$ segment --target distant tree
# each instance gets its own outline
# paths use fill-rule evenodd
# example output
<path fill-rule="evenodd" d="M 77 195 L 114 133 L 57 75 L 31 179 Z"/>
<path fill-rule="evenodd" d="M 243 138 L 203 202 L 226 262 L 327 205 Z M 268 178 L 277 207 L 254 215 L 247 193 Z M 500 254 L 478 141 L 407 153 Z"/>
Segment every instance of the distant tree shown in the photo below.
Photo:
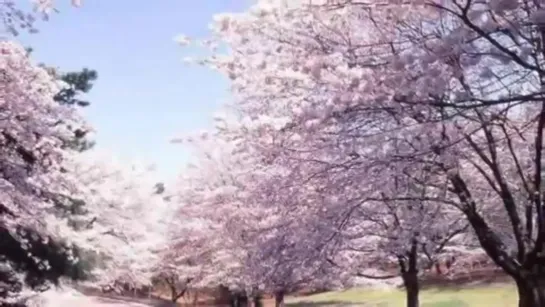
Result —
<path fill-rule="evenodd" d="M 85 202 L 84 209 L 92 214 L 91 226 L 92 238 L 96 235 L 101 238 L 90 244 L 84 245 L 81 251 L 91 271 L 89 284 L 93 286 L 113 285 L 117 282 L 127 285 L 132 289 L 136 289 L 142 286 L 149 286 L 160 258 L 157 251 L 163 249 L 163 239 L 167 224 L 164 219 L 169 219 L 171 215 L 166 213 L 166 209 L 173 206 L 163 201 L 163 197 L 155 192 L 155 184 L 153 171 L 149 166 L 136 163 L 127 163 L 118 159 L 107 153 L 100 153 L 94 149 L 79 154 L 72 165 L 68 166 L 69 171 L 77 180 L 86 191 L 82 198 Z M 76 227 L 87 227 L 87 223 Z"/>
<path fill-rule="evenodd" d="M 96 70 L 91 70 L 87 68 L 83 68 L 81 71 L 77 71 L 64 73 L 57 73 L 53 71 L 55 78 L 64 82 L 66 86 L 61 89 L 53 98 L 54 100 L 62 105 L 73 106 L 86 107 L 90 105 L 89 100 L 84 100 L 81 96 L 88 93 L 93 87 L 93 83 L 98 77 Z M 91 148 L 95 145 L 95 142 L 86 138 L 89 130 L 81 129 L 76 129 L 74 132 L 74 138 L 68 141 L 67 140 L 67 145 L 76 150 L 81 151 L 87 150 Z"/>
<path fill-rule="evenodd" d="M 53 96 L 53 100 L 64 106 L 71 106 L 86 107 L 92 104 L 87 100 L 85 100 L 82 96 L 88 93 L 93 88 L 94 84 L 98 77 L 98 73 L 94 70 L 86 68 L 83 68 L 79 71 L 65 72 L 61 72 L 58 68 L 41 63 L 38 66 L 46 70 L 49 75 L 62 82 L 64 86 Z M 74 137 L 66 141 L 65 144 L 71 148 L 80 151 L 88 150 L 94 146 L 95 142 L 87 139 L 86 137 L 89 131 L 80 127 L 74 129 Z M 32 47 L 26 47 L 25 50 L 29 58 L 34 50 Z"/>
<path fill-rule="evenodd" d="M 69 106 L 88 107 L 91 103 L 87 100 L 85 100 L 82 96 L 89 93 L 98 77 L 98 73 L 94 70 L 85 68 L 79 71 L 67 72 L 61 72 L 56 68 L 44 64 L 40 64 L 50 75 L 64 84 L 60 91 L 53 96 L 53 100 L 62 105 Z M 80 151 L 88 150 L 94 146 L 95 142 L 86 138 L 89 131 L 82 128 L 78 128 L 74 130 L 74 137 L 66 141 L 65 145 L 66 145 L 73 149 Z M 26 48 L 29 55 L 33 52 L 32 48 Z"/>
<path fill-rule="evenodd" d="M 82 96 L 88 93 L 93 87 L 93 83 L 98 77 L 97 71 L 84 68 L 80 71 L 66 72 L 60 72 L 57 68 L 43 64 L 37 65 L 44 69 L 54 78 L 62 82 L 64 86 L 53 96 L 53 100 L 64 106 L 69 106 L 86 107 L 90 105 L 89 101 L 83 100 Z M 92 251 L 87 251 L 72 245 L 73 253 L 77 254 L 79 261 L 76 263 L 68 262 L 61 273 L 65 276 L 69 276 L 76 280 L 86 280 L 89 276 L 89 272 L 96 264 L 96 254 Z M 96 143 L 87 137 L 88 130 L 82 127 L 74 128 L 72 137 L 64 140 L 64 146 L 69 149 L 81 152 L 91 149 Z M 85 208 L 86 201 L 79 199 L 72 199 L 65 197 L 61 200 L 57 201 L 57 208 L 76 219 L 79 215 L 83 215 L 89 213 Z M 28 57 L 33 52 L 33 48 L 26 48 Z"/>
<path fill-rule="evenodd" d="M 86 100 L 80 99 L 80 95 L 87 93 L 92 89 L 94 80 L 95 82 L 98 77 L 96 70 L 91 70 L 87 68 L 84 68 L 80 71 L 63 73 L 58 76 L 58 78 L 66 83 L 69 87 L 64 88 L 54 96 L 54 100 L 63 105 L 76 105 L 82 107 L 90 106 L 90 102 Z"/>

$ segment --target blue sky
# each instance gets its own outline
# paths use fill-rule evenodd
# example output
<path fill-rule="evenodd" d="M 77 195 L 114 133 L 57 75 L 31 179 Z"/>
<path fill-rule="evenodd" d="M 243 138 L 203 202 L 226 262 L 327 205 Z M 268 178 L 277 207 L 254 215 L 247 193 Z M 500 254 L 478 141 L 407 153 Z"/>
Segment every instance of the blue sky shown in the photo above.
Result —
<path fill-rule="evenodd" d="M 227 11 L 234 12 L 244 10 L 252 0 L 158 0 L 154 1 L 136 0 L 85 0 L 83 7 L 77 9 L 70 7 L 68 0 L 58 0 L 60 14 L 54 14 L 49 21 L 39 23 L 39 34 L 19 36 L 19 40 L 34 48 L 34 56 L 39 61 L 69 71 L 87 67 L 97 70 L 99 78 L 88 98 L 93 103 L 86 111 L 87 118 L 97 130 L 97 146 L 106 148 L 126 158 L 135 158 L 154 163 L 165 177 L 173 178 L 189 159 L 189 153 L 182 145 L 170 144 L 169 138 L 210 127 L 212 114 L 228 98 L 227 81 L 217 73 L 201 67 L 188 66 L 181 61 L 186 55 L 195 55 L 196 50 L 185 49 L 175 44 L 172 38 L 181 33 L 194 37 L 206 37 L 209 33 L 208 26 L 214 14 Z"/>

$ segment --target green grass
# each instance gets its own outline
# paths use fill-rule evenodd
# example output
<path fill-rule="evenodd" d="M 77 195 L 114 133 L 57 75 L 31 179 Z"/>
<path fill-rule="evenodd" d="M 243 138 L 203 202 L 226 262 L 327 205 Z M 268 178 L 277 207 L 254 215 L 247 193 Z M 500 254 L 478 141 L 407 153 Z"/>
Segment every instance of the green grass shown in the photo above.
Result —
<path fill-rule="evenodd" d="M 509 307 L 517 305 L 517 298 L 516 289 L 510 285 L 499 285 L 480 286 L 451 289 L 428 289 L 421 291 L 420 299 L 421 307 Z M 359 305 L 369 307 L 393 307 L 404 306 L 405 302 L 405 295 L 403 290 L 379 290 L 357 289 L 352 289 L 344 291 L 324 293 L 305 297 L 290 298 L 287 303 L 293 307 L 302 306 L 319 306 L 349 304 Z"/>

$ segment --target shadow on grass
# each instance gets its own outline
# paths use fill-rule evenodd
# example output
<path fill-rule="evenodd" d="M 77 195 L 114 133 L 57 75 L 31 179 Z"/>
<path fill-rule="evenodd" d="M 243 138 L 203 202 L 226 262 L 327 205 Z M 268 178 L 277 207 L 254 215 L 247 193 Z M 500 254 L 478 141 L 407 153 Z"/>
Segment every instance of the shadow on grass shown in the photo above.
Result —
<path fill-rule="evenodd" d="M 368 306 L 371 307 L 371 305 L 363 303 L 357 303 L 338 301 L 322 301 L 318 302 L 308 301 L 298 301 L 300 302 L 287 303 L 286 306 L 289 307 L 324 307 L 329 306 L 342 307 L 359 306 L 364 307 Z"/>

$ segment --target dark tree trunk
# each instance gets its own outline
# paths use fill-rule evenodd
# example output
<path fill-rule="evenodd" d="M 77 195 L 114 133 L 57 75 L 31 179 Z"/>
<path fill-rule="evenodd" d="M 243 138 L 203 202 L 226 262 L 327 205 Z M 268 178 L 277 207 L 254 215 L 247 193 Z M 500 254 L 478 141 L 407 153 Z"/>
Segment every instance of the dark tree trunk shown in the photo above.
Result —
<path fill-rule="evenodd" d="M 177 287 L 174 285 L 170 285 L 171 295 L 171 301 L 175 303 L 182 297 L 184 296 L 187 290 L 187 287 L 185 287 L 180 291 L 178 291 Z"/>
<path fill-rule="evenodd" d="M 173 285 L 169 285 L 171 294 L 171 301 L 175 303 L 177 302 L 178 298 L 177 294 L 177 290 L 175 286 Z"/>
<path fill-rule="evenodd" d="M 254 296 L 253 301 L 254 303 L 254 307 L 263 307 L 263 304 L 261 295 L 258 294 Z"/>
<path fill-rule="evenodd" d="M 244 293 L 239 294 L 239 307 L 247 307 L 249 302 L 248 296 L 243 292 Z"/>
<path fill-rule="evenodd" d="M 176 277 L 170 277 L 165 279 L 165 281 L 169 287 L 170 288 L 171 296 L 171 301 L 175 303 L 182 297 L 184 296 L 188 289 L 190 283 L 192 279 L 188 278 L 185 282 L 182 289 L 178 289 L 179 287 L 178 278 Z"/>
<path fill-rule="evenodd" d="M 516 283 L 519 297 L 519 307 L 545 307 L 545 275 L 542 276 L 534 277 L 515 278 Z"/>
<path fill-rule="evenodd" d="M 434 264 L 434 267 L 437 275 L 442 275 L 443 273 L 441 269 L 441 267 L 439 263 L 435 263 L 437 264 Z"/>
<path fill-rule="evenodd" d="M 407 271 L 403 276 L 403 280 L 406 293 L 406 307 L 419 307 L 419 287 L 418 276 L 416 272 Z"/>
<path fill-rule="evenodd" d="M 247 307 L 249 302 L 246 294 L 237 291 L 232 294 L 231 303 L 230 305 L 233 307 Z"/>
<path fill-rule="evenodd" d="M 275 307 L 285 307 L 284 297 L 284 293 L 283 291 L 279 291 L 275 293 Z"/>
<path fill-rule="evenodd" d="M 414 240 L 411 247 L 410 251 L 404 256 L 398 257 L 401 273 L 406 293 L 406 307 L 419 307 L 419 292 L 418 267 L 418 255 L 417 250 L 418 246 L 418 242 Z"/>

